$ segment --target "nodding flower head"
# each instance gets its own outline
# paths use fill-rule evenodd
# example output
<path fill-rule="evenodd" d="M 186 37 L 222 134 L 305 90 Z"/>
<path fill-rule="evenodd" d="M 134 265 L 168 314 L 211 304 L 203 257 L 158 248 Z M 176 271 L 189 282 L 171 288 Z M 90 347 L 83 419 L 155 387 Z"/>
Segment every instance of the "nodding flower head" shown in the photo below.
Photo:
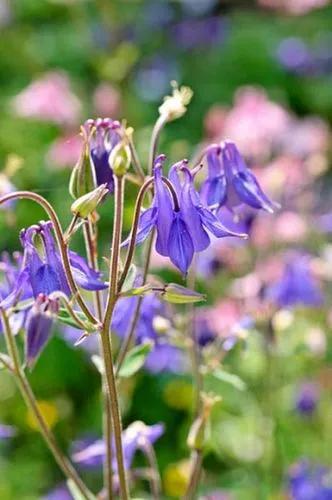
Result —
<path fill-rule="evenodd" d="M 30 368 L 34 365 L 40 354 L 44 348 L 50 337 L 54 320 L 59 310 L 59 304 L 57 299 L 52 299 L 43 294 L 39 294 L 35 302 L 28 315 L 26 327 L 26 337 L 25 358 L 27 366 Z"/>
<path fill-rule="evenodd" d="M 10 307 L 19 300 L 33 296 L 37 298 L 39 294 L 43 294 L 48 295 L 56 291 L 60 291 L 70 296 L 70 289 L 58 249 L 53 236 L 53 226 L 50 221 L 46 222 L 42 221 L 39 224 L 33 225 L 28 228 L 21 231 L 20 238 L 24 250 L 23 257 L 20 261 L 20 270 L 16 272 L 17 276 L 16 280 L 12 284 L 10 291 L 4 296 L 0 304 L 1 307 Z M 93 270 L 88 264 L 85 259 L 74 252 L 69 251 L 69 259 L 73 275 L 76 282 L 79 286 L 87 290 L 95 291 L 104 289 L 108 286 L 102 281 L 100 273 Z"/>
<path fill-rule="evenodd" d="M 109 118 L 99 118 L 95 120 L 90 119 L 85 122 L 83 129 L 88 139 L 89 144 L 90 160 L 94 170 L 96 185 L 106 184 L 111 194 L 114 188 L 113 172 L 109 162 L 109 158 L 114 148 L 118 145 L 121 140 L 121 136 L 120 131 L 121 127 L 120 123 Z"/>
<path fill-rule="evenodd" d="M 218 219 L 211 210 L 204 205 L 194 186 L 194 177 L 195 173 L 189 170 L 187 160 L 180 161 L 171 167 L 167 181 L 172 189 L 172 195 L 162 176 L 162 168 L 165 158 L 163 154 L 156 159 L 154 166 L 154 179 L 155 195 L 151 207 L 143 211 L 140 218 L 136 242 L 140 243 L 146 238 L 153 228 L 156 228 L 157 235 L 156 244 L 156 249 L 159 254 L 169 257 L 172 262 L 182 273 L 186 274 L 191 263 L 195 252 L 199 252 L 207 248 L 210 243 L 209 232 L 217 237 L 234 236 L 247 236 L 228 230 Z"/>
<path fill-rule="evenodd" d="M 206 156 L 208 167 L 208 176 L 202 187 L 201 194 L 207 205 L 217 207 L 226 206 L 231 210 L 240 205 L 244 204 L 256 209 L 262 209 L 268 212 L 272 213 L 277 205 L 268 198 L 262 190 L 255 176 L 248 168 L 243 158 L 234 143 L 230 141 L 226 141 L 220 145 L 215 145 L 208 148 Z"/>

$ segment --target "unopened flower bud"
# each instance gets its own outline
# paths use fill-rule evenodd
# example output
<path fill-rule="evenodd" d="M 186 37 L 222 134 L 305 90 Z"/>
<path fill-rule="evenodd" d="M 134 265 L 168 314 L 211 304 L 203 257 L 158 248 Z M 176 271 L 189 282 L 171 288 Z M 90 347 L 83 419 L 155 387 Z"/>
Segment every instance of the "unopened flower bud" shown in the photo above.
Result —
<path fill-rule="evenodd" d="M 75 215 L 81 218 L 85 218 L 96 209 L 99 204 L 108 192 L 107 185 L 103 184 L 96 188 L 92 191 L 82 196 L 75 200 L 71 206 L 71 212 Z"/>
<path fill-rule="evenodd" d="M 171 121 L 181 117 L 184 115 L 187 109 L 187 106 L 190 102 L 193 95 L 193 92 L 191 88 L 186 86 L 183 86 L 179 88 L 176 82 L 171 82 L 173 88 L 173 92 L 171 96 L 165 96 L 163 104 L 159 108 L 160 115 L 165 117 L 167 121 Z"/>
<path fill-rule="evenodd" d="M 161 293 L 162 298 L 168 302 L 173 303 L 177 303 L 182 304 L 199 302 L 205 300 L 205 296 L 202 294 L 177 284 L 171 283 L 166 285 Z"/>
<path fill-rule="evenodd" d="M 69 183 L 69 192 L 72 197 L 76 199 L 92 191 L 95 187 L 97 185 L 94 171 L 91 165 L 89 150 L 89 139 L 83 127 L 82 129 L 82 133 L 84 141 L 82 148 L 81 154 L 79 159 L 72 171 Z"/>
<path fill-rule="evenodd" d="M 111 153 L 109 157 L 109 164 L 113 171 L 116 176 L 121 177 L 125 175 L 128 170 L 130 166 L 131 160 L 131 154 L 129 146 L 123 142 L 122 142 L 115 146 Z"/>

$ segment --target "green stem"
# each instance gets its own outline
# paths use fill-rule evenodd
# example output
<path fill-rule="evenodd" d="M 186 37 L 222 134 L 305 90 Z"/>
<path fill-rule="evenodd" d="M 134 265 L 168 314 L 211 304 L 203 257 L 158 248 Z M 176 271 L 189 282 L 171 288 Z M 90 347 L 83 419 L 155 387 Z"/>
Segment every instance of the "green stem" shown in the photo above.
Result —
<path fill-rule="evenodd" d="M 62 453 L 56 442 L 55 438 L 39 409 L 36 399 L 28 381 L 22 369 L 16 344 L 10 328 L 8 318 L 4 310 L 0 308 L 0 312 L 3 325 L 3 329 L 8 352 L 13 362 L 14 371 L 10 371 L 14 374 L 18 386 L 26 405 L 34 416 L 43 437 L 46 443 L 53 455 L 55 460 L 67 478 L 72 480 L 82 495 L 84 499 L 89 500 L 95 498 L 78 475 L 71 463 Z"/>
<path fill-rule="evenodd" d="M 107 383 L 111 404 L 113 427 L 119 478 L 120 496 L 122 500 L 129 500 L 129 495 L 124 464 L 124 460 L 122 442 L 122 426 L 113 361 L 112 345 L 110 328 L 113 311 L 118 298 L 118 275 L 121 239 L 123 215 L 124 177 L 115 176 L 115 190 L 114 194 L 115 208 L 112 244 L 109 275 L 109 288 L 101 336 Z"/>
<path fill-rule="evenodd" d="M 148 174 L 151 175 L 155 158 L 156 157 L 159 141 L 160 135 L 163 128 L 167 121 L 167 119 L 164 115 L 160 115 L 155 124 L 152 132 L 148 164 Z"/>
<path fill-rule="evenodd" d="M 190 355 L 191 359 L 194 384 L 194 418 L 197 418 L 201 412 L 202 406 L 201 394 L 203 389 L 203 381 L 200 366 L 200 355 L 195 326 L 195 309 L 194 304 L 187 305 L 187 335 L 190 340 Z M 191 454 L 191 466 L 188 485 L 184 500 L 191 500 L 195 499 L 201 473 L 203 456 L 201 450 L 193 450 Z M 187 284 L 188 288 L 193 289 L 195 288 L 196 275 L 194 266 L 194 262 L 187 278 Z"/>
<path fill-rule="evenodd" d="M 193 500 L 196 498 L 202 467 L 202 458 L 203 460 L 202 452 L 198 450 L 194 450 L 192 453 L 191 462 L 191 467 L 190 478 L 188 486 L 186 493 L 183 498 L 183 500 Z"/>
<path fill-rule="evenodd" d="M 91 313 L 79 291 L 73 276 L 69 259 L 68 250 L 68 246 L 65 242 L 61 225 L 56 212 L 46 199 L 35 193 L 27 191 L 18 191 L 16 192 L 10 193 L 0 198 L 0 205 L 10 200 L 17 199 L 29 199 L 39 204 L 46 212 L 53 224 L 53 226 L 65 273 L 72 293 L 84 314 L 93 323 L 98 323 L 98 322 Z"/>
<path fill-rule="evenodd" d="M 111 403 L 107 388 L 107 383 L 104 370 L 102 377 L 103 415 L 102 423 L 103 427 L 103 432 L 106 448 L 106 459 L 103 465 L 103 471 L 104 483 L 107 493 L 108 500 L 113 500 L 113 481 L 112 458 L 112 426 Z M 98 255 L 95 231 L 96 233 L 96 225 L 91 219 L 91 215 L 84 226 L 84 237 L 86 246 L 86 250 L 89 263 L 92 268 L 97 271 L 99 270 L 98 261 Z M 95 313 L 100 321 L 102 320 L 102 299 L 99 291 L 95 291 L 93 295 L 94 299 L 94 303 Z M 100 341 L 100 351 L 102 355 L 102 345 Z"/>
<path fill-rule="evenodd" d="M 128 333 L 121 346 L 121 348 L 117 358 L 116 367 L 116 377 L 118 375 L 127 353 L 134 339 L 135 332 L 138 320 L 139 320 L 141 306 L 144 296 L 139 296 L 137 303 Z M 143 273 L 143 286 L 146 284 L 150 262 L 153 244 L 154 238 L 154 230 L 149 238 L 148 245 L 146 251 L 145 263 Z"/>
<path fill-rule="evenodd" d="M 153 446 L 148 442 L 146 442 L 144 448 L 148 463 L 149 463 L 150 473 L 150 487 L 153 500 L 160 500 L 161 484 L 160 477 L 156 455 Z"/>

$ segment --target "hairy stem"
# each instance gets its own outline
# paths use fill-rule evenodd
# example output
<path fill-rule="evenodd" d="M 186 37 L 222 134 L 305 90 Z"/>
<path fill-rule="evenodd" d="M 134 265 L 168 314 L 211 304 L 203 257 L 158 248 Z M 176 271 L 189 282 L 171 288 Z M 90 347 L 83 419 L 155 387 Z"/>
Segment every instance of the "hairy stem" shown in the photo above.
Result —
<path fill-rule="evenodd" d="M 103 465 L 103 470 L 104 484 L 107 494 L 109 500 L 113 500 L 113 481 L 112 458 L 112 426 L 111 403 L 107 388 L 107 383 L 104 370 L 102 376 L 103 416 L 102 420 L 103 432 L 106 448 L 106 459 Z M 97 271 L 99 270 L 98 259 L 98 254 L 96 236 L 96 232 L 97 228 L 95 223 L 90 215 L 84 226 L 84 236 L 88 261 L 92 268 Z M 102 299 L 100 291 L 95 291 L 93 295 L 94 299 L 94 303 L 95 313 L 100 321 L 102 321 Z M 102 345 L 100 340 L 100 352 L 102 356 Z"/>
<path fill-rule="evenodd" d="M 124 178 L 115 176 L 115 191 L 114 195 L 115 203 L 115 208 L 111 255 L 109 274 L 109 287 L 105 313 L 101 335 L 106 378 L 111 404 L 112 418 L 119 478 L 120 496 L 122 500 L 128 500 L 129 496 L 124 461 L 122 442 L 122 426 L 113 361 L 112 345 L 110 328 L 112 316 L 116 302 L 118 298 L 118 277 L 121 237 L 122 230 L 123 210 L 124 184 Z"/>
<path fill-rule="evenodd" d="M 18 191 L 6 195 L 0 198 L 0 205 L 10 200 L 17 199 L 29 199 L 39 204 L 45 211 L 52 222 L 64 269 L 71 291 L 82 311 L 92 323 L 99 323 L 92 314 L 89 309 L 80 293 L 73 276 L 69 259 L 67 243 L 65 241 L 61 225 L 57 215 L 51 204 L 44 198 L 38 194 L 27 191 Z"/>
<path fill-rule="evenodd" d="M 36 399 L 25 374 L 22 369 L 15 340 L 12 334 L 6 312 L 2 308 L 0 311 L 4 334 L 8 352 L 12 360 L 14 369 L 10 372 L 14 374 L 19 389 L 26 404 L 29 409 L 34 416 L 44 440 L 52 453 L 55 460 L 67 478 L 72 480 L 82 495 L 84 499 L 89 500 L 93 499 L 94 497 L 77 473 L 70 461 L 63 454 L 57 443 L 53 434 L 39 409 Z"/>

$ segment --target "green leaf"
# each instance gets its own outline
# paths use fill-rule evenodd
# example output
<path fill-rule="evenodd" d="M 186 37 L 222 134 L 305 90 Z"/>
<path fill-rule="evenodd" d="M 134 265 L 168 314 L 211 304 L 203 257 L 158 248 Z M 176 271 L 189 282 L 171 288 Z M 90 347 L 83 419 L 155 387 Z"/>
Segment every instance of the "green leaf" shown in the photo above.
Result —
<path fill-rule="evenodd" d="M 204 295 L 180 285 L 174 283 L 170 283 L 165 285 L 164 289 L 161 293 L 161 297 L 166 301 L 172 303 L 182 304 L 186 304 L 200 302 L 206 300 Z"/>
<path fill-rule="evenodd" d="M 126 278 L 122 287 L 122 293 L 126 292 L 131 289 L 134 288 L 134 284 L 137 274 L 137 267 L 133 264 L 131 264 L 128 271 Z"/>
<path fill-rule="evenodd" d="M 82 330 L 82 326 L 77 323 L 68 312 L 66 308 L 60 308 L 59 313 L 58 311 L 57 319 L 61 322 L 67 325 L 71 326 L 80 330 Z M 96 331 L 96 327 L 86 319 L 86 317 L 83 313 L 79 311 L 75 311 L 75 313 L 80 320 L 84 323 L 85 329 L 86 331 L 91 333 Z"/>
<path fill-rule="evenodd" d="M 127 378 L 133 375 L 142 367 L 144 363 L 146 358 L 151 351 L 153 347 L 153 342 L 147 342 L 133 348 L 133 349 L 129 351 L 119 371 L 119 377 Z"/>
<path fill-rule="evenodd" d="M 226 383 L 231 385 L 235 388 L 241 391 L 243 391 L 247 388 L 245 383 L 241 378 L 234 374 L 229 373 L 225 371 L 220 368 L 217 368 L 217 369 L 213 371 L 212 375 L 218 379 Z"/>

